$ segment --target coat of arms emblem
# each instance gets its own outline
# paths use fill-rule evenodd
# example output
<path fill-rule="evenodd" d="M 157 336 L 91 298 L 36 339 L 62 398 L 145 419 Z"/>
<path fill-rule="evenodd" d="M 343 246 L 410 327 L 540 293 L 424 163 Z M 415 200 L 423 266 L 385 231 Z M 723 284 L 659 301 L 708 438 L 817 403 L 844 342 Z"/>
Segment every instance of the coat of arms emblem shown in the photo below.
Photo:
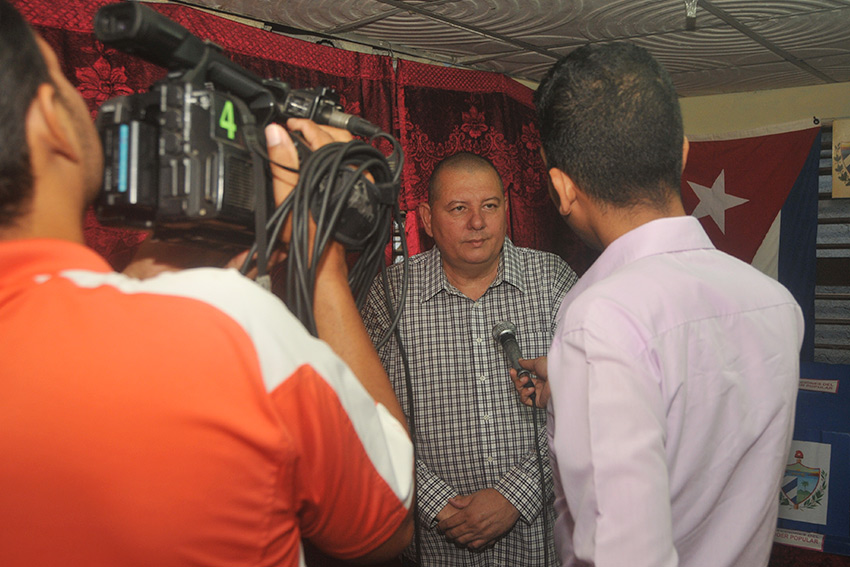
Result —
<path fill-rule="evenodd" d="M 813 508 L 820 505 L 826 488 L 826 472 L 819 468 L 810 467 L 803 464 L 804 455 L 802 451 L 798 450 L 794 454 L 795 462 L 787 464 L 781 489 L 780 505 L 791 506 L 796 510 L 801 508 Z"/>

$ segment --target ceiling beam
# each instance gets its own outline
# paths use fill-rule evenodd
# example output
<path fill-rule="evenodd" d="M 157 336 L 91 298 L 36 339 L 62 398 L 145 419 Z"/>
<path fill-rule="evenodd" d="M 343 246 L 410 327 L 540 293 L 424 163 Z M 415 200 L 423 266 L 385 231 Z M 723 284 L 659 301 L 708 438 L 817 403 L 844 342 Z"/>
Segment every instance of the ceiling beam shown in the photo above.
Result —
<path fill-rule="evenodd" d="M 798 58 L 757 33 L 734 17 L 712 3 L 711 0 L 698 0 L 698 5 L 716 17 L 783 59 L 810 74 L 828 83 L 836 83 L 838 81 L 829 76 Z"/>
<path fill-rule="evenodd" d="M 430 19 L 436 20 L 458 29 L 476 34 L 485 38 L 492 39 L 515 46 L 528 51 L 532 51 L 551 58 L 554 60 L 560 59 L 559 55 L 547 49 L 494 32 L 485 30 L 479 27 L 459 22 L 455 20 L 432 12 L 426 9 L 397 0 L 375 0 L 381 3 L 425 16 Z"/>
<path fill-rule="evenodd" d="M 387 18 L 405 11 L 404 9 L 398 8 L 394 8 L 385 12 L 353 21 L 337 27 L 326 30 L 325 33 L 332 34 L 338 34 L 353 31 L 365 26 Z M 432 0 L 428 5 L 434 6 L 456 1 L 457 0 Z"/>

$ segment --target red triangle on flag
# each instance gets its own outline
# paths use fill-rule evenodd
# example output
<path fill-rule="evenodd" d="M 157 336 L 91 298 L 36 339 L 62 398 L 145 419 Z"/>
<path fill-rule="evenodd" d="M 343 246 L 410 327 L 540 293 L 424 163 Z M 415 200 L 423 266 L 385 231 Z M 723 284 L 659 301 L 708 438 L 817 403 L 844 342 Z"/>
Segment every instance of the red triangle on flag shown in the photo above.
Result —
<path fill-rule="evenodd" d="M 818 128 L 790 132 L 724 140 L 691 142 L 687 161 L 682 180 L 682 197 L 686 212 L 698 216 L 706 232 L 716 247 L 750 264 L 781 208 L 805 163 Z"/>

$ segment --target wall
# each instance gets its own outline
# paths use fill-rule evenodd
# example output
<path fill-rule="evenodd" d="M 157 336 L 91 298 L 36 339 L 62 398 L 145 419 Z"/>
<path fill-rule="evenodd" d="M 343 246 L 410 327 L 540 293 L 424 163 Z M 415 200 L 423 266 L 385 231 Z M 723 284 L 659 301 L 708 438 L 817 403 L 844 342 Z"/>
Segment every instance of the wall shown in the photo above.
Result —
<path fill-rule="evenodd" d="M 764 126 L 811 119 L 816 115 L 822 122 L 850 116 L 850 83 L 835 83 L 826 85 L 695 97 L 680 98 L 686 135 L 694 137 L 756 128 Z"/>

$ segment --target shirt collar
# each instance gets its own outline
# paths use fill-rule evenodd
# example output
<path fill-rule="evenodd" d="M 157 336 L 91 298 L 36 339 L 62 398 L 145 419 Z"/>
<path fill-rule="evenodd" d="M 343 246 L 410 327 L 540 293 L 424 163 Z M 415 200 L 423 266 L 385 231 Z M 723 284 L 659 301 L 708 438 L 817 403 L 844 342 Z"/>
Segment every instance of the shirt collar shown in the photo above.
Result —
<path fill-rule="evenodd" d="M 504 282 L 514 286 L 524 294 L 526 287 L 525 275 L 522 270 L 520 256 L 516 246 L 506 236 L 500 256 L 499 267 L 495 278 L 488 288 L 493 288 Z M 425 253 L 425 281 L 420 296 L 421 303 L 427 301 L 441 291 L 456 294 L 461 294 L 448 280 L 442 266 L 439 248 L 435 246 Z"/>
<path fill-rule="evenodd" d="M 0 285 L 10 279 L 30 278 L 40 275 L 54 274 L 70 269 L 80 269 L 99 272 L 109 272 L 113 271 L 107 262 L 93 250 L 81 244 L 69 241 L 55 239 L 30 239 L 26 240 L 12 240 L 0 242 Z"/>
<path fill-rule="evenodd" d="M 655 255 L 690 250 L 715 248 L 703 229 L 699 221 L 693 216 L 666 217 L 648 222 L 622 235 L 609 245 L 565 296 L 562 308 L 570 303 L 587 288 L 608 276 L 623 266 L 643 258 Z"/>

